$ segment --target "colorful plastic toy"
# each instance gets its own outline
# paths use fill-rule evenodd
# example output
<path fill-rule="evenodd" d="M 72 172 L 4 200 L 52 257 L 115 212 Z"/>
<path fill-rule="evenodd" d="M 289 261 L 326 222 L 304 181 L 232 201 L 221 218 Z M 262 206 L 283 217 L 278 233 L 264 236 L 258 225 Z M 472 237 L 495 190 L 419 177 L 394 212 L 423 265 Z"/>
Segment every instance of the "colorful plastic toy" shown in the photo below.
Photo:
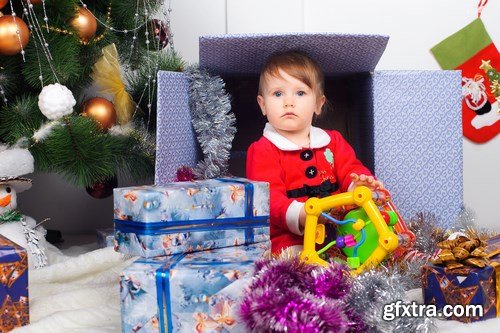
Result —
<path fill-rule="evenodd" d="M 372 193 L 366 186 L 356 187 L 353 192 L 347 192 L 330 196 L 325 198 L 311 198 L 305 202 L 306 219 L 303 250 L 301 254 L 301 259 L 308 263 L 313 263 L 326 266 L 327 262 L 318 256 L 330 247 L 334 245 L 342 249 L 347 256 L 347 263 L 353 270 L 354 274 L 358 274 L 368 268 L 376 266 L 390 253 L 394 251 L 399 247 L 409 247 L 416 238 L 408 229 L 392 202 L 389 192 L 385 190 L 379 190 Z M 325 236 L 325 224 L 318 224 L 319 215 L 338 225 L 338 238 L 332 242 L 316 253 L 315 243 L 323 244 Z M 323 212 L 333 209 L 350 205 L 355 205 L 361 207 L 348 212 L 342 222 Z"/>

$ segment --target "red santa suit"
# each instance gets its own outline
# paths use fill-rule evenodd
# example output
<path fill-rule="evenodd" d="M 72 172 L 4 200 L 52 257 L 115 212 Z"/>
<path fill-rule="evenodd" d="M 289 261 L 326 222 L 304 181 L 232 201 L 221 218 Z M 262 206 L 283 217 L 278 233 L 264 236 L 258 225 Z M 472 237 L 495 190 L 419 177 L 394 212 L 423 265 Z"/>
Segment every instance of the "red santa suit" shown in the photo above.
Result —
<path fill-rule="evenodd" d="M 304 148 L 295 144 L 278 133 L 271 125 L 267 123 L 262 137 L 248 148 L 246 170 L 247 178 L 254 180 L 266 181 L 270 183 L 270 229 L 273 253 L 279 253 L 284 249 L 291 246 L 303 244 L 303 232 L 299 226 L 299 215 L 306 200 L 312 196 L 325 196 L 336 193 L 349 191 L 351 184 L 350 173 L 371 175 L 370 171 L 356 158 L 354 150 L 338 131 L 328 131 L 315 127 L 311 127 L 310 134 L 310 148 Z"/>

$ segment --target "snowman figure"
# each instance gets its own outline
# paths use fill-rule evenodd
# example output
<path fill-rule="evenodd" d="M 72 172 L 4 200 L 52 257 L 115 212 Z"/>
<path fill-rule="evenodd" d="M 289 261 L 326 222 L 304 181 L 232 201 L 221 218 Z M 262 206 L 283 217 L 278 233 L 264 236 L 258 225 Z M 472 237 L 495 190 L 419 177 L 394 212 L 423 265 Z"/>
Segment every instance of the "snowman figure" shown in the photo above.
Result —
<path fill-rule="evenodd" d="M 17 209 L 17 194 L 30 188 L 32 184 L 32 180 L 21 176 L 34 172 L 34 160 L 32 155 L 27 149 L 15 148 L 10 148 L 0 144 L 0 234 L 26 249 L 28 254 L 28 262 L 29 268 L 39 268 L 47 265 L 47 258 L 45 252 L 47 245 L 44 229 L 36 226 L 36 221 L 30 217 L 21 214 Z"/>

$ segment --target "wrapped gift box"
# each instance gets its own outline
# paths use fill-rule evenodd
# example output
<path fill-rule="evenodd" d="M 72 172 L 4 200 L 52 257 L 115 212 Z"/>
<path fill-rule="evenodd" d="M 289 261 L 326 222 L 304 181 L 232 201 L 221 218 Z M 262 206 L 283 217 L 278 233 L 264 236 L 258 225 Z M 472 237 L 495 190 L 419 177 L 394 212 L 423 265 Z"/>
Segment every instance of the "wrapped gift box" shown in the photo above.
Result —
<path fill-rule="evenodd" d="M 1 304 L 0 327 L 0 332 L 7 332 L 17 327 L 29 324 L 28 284 L 28 256 L 26 250 L 0 234 L 0 300 Z"/>
<path fill-rule="evenodd" d="M 99 248 L 112 247 L 114 247 L 115 243 L 114 228 L 108 228 L 104 229 L 98 229 L 96 230 L 97 236 L 97 243 Z"/>
<path fill-rule="evenodd" d="M 423 266 L 423 294 L 425 304 L 435 304 L 437 309 L 441 309 L 446 305 L 483 305 L 483 317 L 476 316 L 450 317 L 447 319 L 452 319 L 467 323 L 495 317 L 497 313 L 496 302 L 496 294 L 495 289 L 496 285 L 494 268 L 491 265 L 484 268 L 479 268 L 467 267 L 451 270 L 445 267 L 430 264 Z"/>
<path fill-rule="evenodd" d="M 149 186 L 118 188 L 114 190 L 115 239 L 119 252 L 147 257 L 152 257 L 260 242 L 269 240 L 269 183 L 249 181 L 241 178 L 223 178 L 202 181 L 169 183 L 162 186 Z"/>
<path fill-rule="evenodd" d="M 488 255 L 489 260 L 491 265 L 495 270 L 495 275 L 496 283 L 495 281 L 496 293 L 496 299 L 497 317 L 500 317 L 500 234 L 492 238 L 487 241 L 487 245 L 485 251 Z"/>
<path fill-rule="evenodd" d="M 245 152 L 249 145 L 260 137 L 266 120 L 261 116 L 256 100 L 259 72 L 267 57 L 276 51 L 299 50 L 305 52 L 317 61 L 325 73 L 325 93 L 332 102 L 334 112 L 321 118 L 320 127 L 339 130 L 354 147 L 360 160 L 374 171 L 390 190 L 401 214 L 406 220 L 419 212 L 430 211 L 436 215 L 443 226 L 448 226 L 463 206 L 461 94 L 461 76 L 459 71 L 373 71 L 388 43 L 388 36 L 343 34 L 313 34 L 228 35 L 200 37 L 200 66 L 222 77 L 232 98 L 232 108 L 237 120 L 237 133 L 233 143 L 232 157 L 230 164 L 232 175 L 245 176 Z M 195 165 L 199 156 L 189 111 L 188 81 L 184 73 L 160 72 L 158 76 L 158 93 L 156 185 L 172 181 L 178 168 L 183 165 Z"/>
<path fill-rule="evenodd" d="M 137 260 L 123 271 L 120 282 L 122 325 L 122 332 L 134 332 L 139 331 L 144 333 L 171 332 L 241 332 L 245 329 L 237 314 L 239 301 L 245 288 L 250 284 L 254 268 L 254 262 L 269 252 L 269 242 L 245 246 L 240 246 L 186 254 L 179 254 L 171 256 Z"/>

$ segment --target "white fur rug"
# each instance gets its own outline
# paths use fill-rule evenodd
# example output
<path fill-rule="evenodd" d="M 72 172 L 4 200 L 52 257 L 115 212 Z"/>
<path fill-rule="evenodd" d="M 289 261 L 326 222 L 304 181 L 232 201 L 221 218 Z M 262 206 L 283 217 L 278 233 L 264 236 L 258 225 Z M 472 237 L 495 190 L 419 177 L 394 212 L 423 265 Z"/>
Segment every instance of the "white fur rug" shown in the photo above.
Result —
<path fill-rule="evenodd" d="M 134 260 L 116 252 L 110 247 L 82 254 L 76 257 L 65 256 L 56 248 L 49 245 L 48 255 L 51 266 L 29 271 L 29 283 L 30 325 L 19 328 L 12 331 L 18 333 L 23 332 L 66 333 L 121 332 L 120 320 L 119 277 L 122 270 Z"/>
<path fill-rule="evenodd" d="M 30 320 L 31 324 L 11 331 L 17 333 L 113 333 L 121 331 L 120 316 L 119 285 L 119 277 L 122 270 L 134 260 L 116 252 L 110 247 L 93 251 L 73 257 L 62 254 L 58 249 L 50 245 L 48 250 L 50 266 L 29 272 Z M 470 324 L 464 324 L 454 321 L 437 321 L 438 332 L 469 333 L 500 332 L 500 318 Z M 408 299 L 422 303 L 422 297 L 420 288 L 408 291 Z"/>

